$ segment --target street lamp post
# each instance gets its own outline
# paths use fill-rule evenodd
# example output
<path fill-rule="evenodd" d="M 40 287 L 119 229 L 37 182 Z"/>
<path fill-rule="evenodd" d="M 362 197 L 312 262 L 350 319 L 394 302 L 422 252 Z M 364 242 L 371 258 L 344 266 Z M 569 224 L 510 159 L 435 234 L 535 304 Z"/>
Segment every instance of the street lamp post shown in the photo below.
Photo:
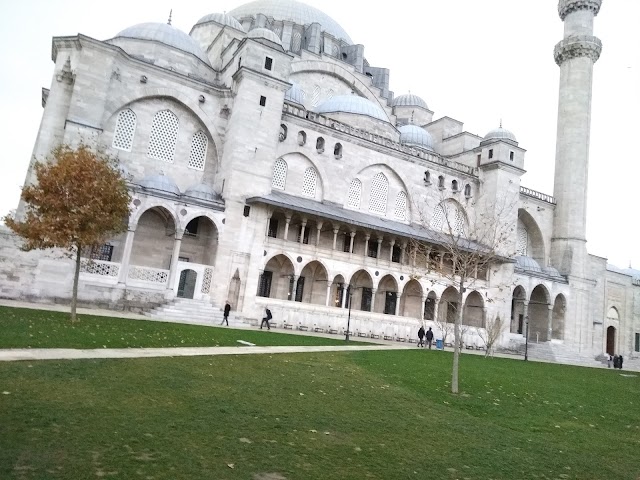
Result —
<path fill-rule="evenodd" d="M 528 314 L 525 319 L 525 352 L 524 361 L 528 361 L 528 341 L 529 323 L 529 319 Z"/>

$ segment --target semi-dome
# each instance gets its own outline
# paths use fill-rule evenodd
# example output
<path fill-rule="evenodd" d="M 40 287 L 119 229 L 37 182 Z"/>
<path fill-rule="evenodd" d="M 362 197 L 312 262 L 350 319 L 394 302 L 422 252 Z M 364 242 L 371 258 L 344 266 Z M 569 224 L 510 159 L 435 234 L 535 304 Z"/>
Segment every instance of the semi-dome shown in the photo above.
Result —
<path fill-rule="evenodd" d="M 545 268 L 545 273 L 551 277 L 558 278 L 562 278 L 562 276 L 559 272 L 555 267 L 550 266 Z"/>
<path fill-rule="evenodd" d="M 404 145 L 432 150 L 433 150 L 433 138 L 426 130 L 418 126 L 409 124 L 399 127 L 400 135 L 400 143 Z"/>
<path fill-rule="evenodd" d="M 527 272 L 531 272 L 542 273 L 542 270 L 540 266 L 537 261 L 532 258 L 528 256 L 516 256 L 516 269 L 518 269 Z"/>
<path fill-rule="evenodd" d="M 517 140 L 514 134 L 510 130 L 505 129 L 501 126 L 487 133 L 483 139 L 483 142 L 493 141 L 498 140 L 509 141 L 517 144 Z"/>
<path fill-rule="evenodd" d="M 363 97 L 353 94 L 349 95 L 344 95 L 336 96 L 326 101 L 316 108 L 315 111 L 322 114 L 335 113 L 348 113 L 362 115 L 366 115 L 385 122 L 389 122 L 389 119 L 384 110 L 378 105 Z"/>
<path fill-rule="evenodd" d="M 162 174 L 157 175 L 151 175 L 146 177 L 141 180 L 140 185 L 143 188 L 171 194 L 179 196 L 181 192 L 174 181 L 169 177 Z"/>
<path fill-rule="evenodd" d="M 287 101 L 301 105 L 305 104 L 304 103 L 304 99 L 303 92 L 299 85 L 294 83 L 285 93 L 285 101 Z"/>
<path fill-rule="evenodd" d="M 293 0 L 258 0 L 240 6 L 230 11 L 229 14 L 237 19 L 241 19 L 248 16 L 254 17 L 258 14 L 262 14 L 277 21 L 290 21 L 296 24 L 303 25 L 309 25 L 316 22 L 322 26 L 322 30 L 327 32 L 337 38 L 342 39 L 348 43 L 353 44 L 350 38 L 343 28 L 334 20 L 323 12 L 309 5 Z"/>
<path fill-rule="evenodd" d="M 217 195 L 211 187 L 205 184 L 201 183 L 188 188 L 185 193 L 185 196 L 190 197 L 201 200 L 208 201 L 213 201 L 217 199 Z"/>
<path fill-rule="evenodd" d="M 205 63 L 210 66 L 210 62 L 205 52 L 202 50 L 197 41 L 184 32 L 167 24 L 161 23 L 150 22 L 135 25 L 127 28 L 118 33 L 114 38 L 128 38 L 158 42 L 194 55 Z"/>
<path fill-rule="evenodd" d="M 266 28 L 259 27 L 253 29 L 248 33 L 247 37 L 255 39 L 263 39 L 268 41 L 274 43 L 282 48 L 282 43 L 280 39 L 276 33 Z"/>
<path fill-rule="evenodd" d="M 420 97 L 416 95 L 408 93 L 410 94 L 405 94 L 394 98 L 392 102 L 392 107 L 401 106 L 415 106 L 423 108 L 428 109 L 427 103 Z"/>
<path fill-rule="evenodd" d="M 232 16 L 228 14 L 218 13 L 213 13 L 205 16 L 199 19 L 195 25 L 199 25 L 211 22 L 215 22 L 222 25 L 229 26 L 233 28 L 244 32 L 245 30 L 239 22 Z"/>

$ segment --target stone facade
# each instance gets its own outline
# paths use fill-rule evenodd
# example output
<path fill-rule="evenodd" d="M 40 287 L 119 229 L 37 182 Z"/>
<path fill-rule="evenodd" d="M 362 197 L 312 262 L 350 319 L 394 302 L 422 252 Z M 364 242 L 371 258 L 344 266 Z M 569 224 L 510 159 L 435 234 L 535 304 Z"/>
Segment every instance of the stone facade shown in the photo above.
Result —
<path fill-rule="evenodd" d="M 323 13 L 290 0 L 280 2 L 289 14 L 280 17 L 270 2 L 254 2 L 228 14 L 209 14 L 196 24 L 189 35 L 165 24 L 141 24 L 102 42 L 82 35 L 53 38 L 54 72 L 50 89 L 43 94 L 44 113 L 33 154 L 41 159 L 59 143 L 76 144 L 81 141 L 101 145 L 118 158 L 129 180 L 133 200 L 128 231 L 92 253 L 81 268 L 80 301 L 121 309 L 146 309 L 178 297 L 209 301 L 217 307 L 229 300 L 240 316 L 256 319 L 268 305 L 280 324 L 343 333 L 349 316 L 354 334 L 411 339 L 422 322 L 434 327 L 438 335 L 457 310 L 457 290 L 450 279 L 453 265 L 436 239 L 446 216 L 463 230 L 476 218 L 500 220 L 512 233 L 498 248 L 504 259 L 478 275 L 463 294 L 466 344 L 479 347 L 484 326 L 498 315 L 507 322 L 501 345 L 523 344 L 527 327 L 531 341 L 563 343 L 579 353 L 634 352 L 640 325 L 640 272 L 619 270 L 586 253 L 585 222 L 592 69 L 602 47 L 591 31 L 601 1 L 560 0 L 559 11 L 565 25 L 565 39 L 557 45 L 554 56 L 561 69 L 557 167 L 554 197 L 528 189 L 521 184 L 526 154 L 512 133 L 500 126 L 482 138 L 464 131 L 463 122 L 444 116 L 435 120 L 425 101 L 413 95 L 395 96 L 389 88 L 389 69 L 368 65 L 362 45 L 354 45 L 338 24 Z M 4 229 L 0 236 L 3 275 L 0 287 L 2 297 L 68 302 L 73 264 L 59 252 L 20 252 L 17 238 Z M 415 236 L 432 239 L 429 268 L 412 247 Z M 34 181 L 30 166 L 25 183 Z"/>

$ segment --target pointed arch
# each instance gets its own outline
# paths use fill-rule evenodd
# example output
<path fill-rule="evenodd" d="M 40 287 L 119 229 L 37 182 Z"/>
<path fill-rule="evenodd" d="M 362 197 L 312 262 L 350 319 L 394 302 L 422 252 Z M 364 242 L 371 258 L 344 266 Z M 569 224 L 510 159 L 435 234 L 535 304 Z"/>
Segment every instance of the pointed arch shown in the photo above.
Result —
<path fill-rule="evenodd" d="M 547 265 L 546 260 L 546 250 L 544 238 L 541 230 L 536 221 L 530 213 L 523 209 L 518 209 L 517 240 L 517 245 L 518 249 L 527 250 L 525 255 L 534 259 L 539 265 L 543 267 Z"/>

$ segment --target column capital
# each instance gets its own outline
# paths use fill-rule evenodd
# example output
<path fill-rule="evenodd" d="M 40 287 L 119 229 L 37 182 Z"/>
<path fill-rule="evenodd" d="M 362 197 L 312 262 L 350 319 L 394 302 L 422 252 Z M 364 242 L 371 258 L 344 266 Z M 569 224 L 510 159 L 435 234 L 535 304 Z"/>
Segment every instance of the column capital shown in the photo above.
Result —
<path fill-rule="evenodd" d="M 602 43 L 596 36 L 571 36 L 559 42 L 554 49 L 554 58 L 557 65 L 560 66 L 566 61 L 580 57 L 589 57 L 594 63 L 599 59 L 602 49 Z"/>
<path fill-rule="evenodd" d="M 593 12 L 594 16 L 598 14 L 602 4 L 602 0 L 560 0 L 558 4 L 558 12 L 561 19 L 563 22 L 565 20 L 566 16 L 579 10 L 589 10 Z"/>

